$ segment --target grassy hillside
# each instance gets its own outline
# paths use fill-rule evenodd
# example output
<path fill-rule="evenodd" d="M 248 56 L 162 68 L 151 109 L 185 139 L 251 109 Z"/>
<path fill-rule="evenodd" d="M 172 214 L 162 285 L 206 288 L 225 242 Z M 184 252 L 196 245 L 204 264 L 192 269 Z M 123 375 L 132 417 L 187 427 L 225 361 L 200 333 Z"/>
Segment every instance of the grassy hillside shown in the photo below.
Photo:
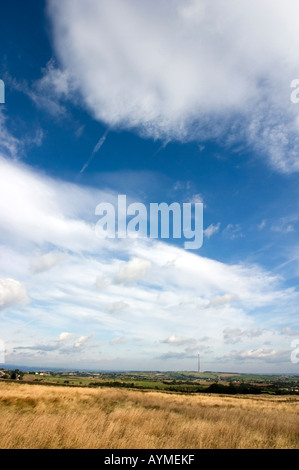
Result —
<path fill-rule="evenodd" d="M 35 385 L 7 382 L 0 382 L 0 448 L 68 448 L 76 449 L 91 448 L 114 449 L 163 449 L 254 448 L 272 449 L 279 448 L 298 448 L 299 440 L 299 398 L 294 396 L 249 396 L 188 395 L 155 391 L 141 391 L 121 389 L 58 386 Z"/>

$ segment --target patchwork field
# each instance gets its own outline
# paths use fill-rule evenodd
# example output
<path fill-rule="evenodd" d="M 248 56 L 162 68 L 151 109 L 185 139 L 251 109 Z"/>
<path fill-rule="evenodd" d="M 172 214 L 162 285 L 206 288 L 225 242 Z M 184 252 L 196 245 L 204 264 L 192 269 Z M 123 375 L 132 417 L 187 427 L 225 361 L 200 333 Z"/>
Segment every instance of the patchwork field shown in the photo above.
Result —
<path fill-rule="evenodd" d="M 233 396 L 202 394 L 191 395 L 153 391 L 142 391 L 111 388 L 82 388 L 63 386 L 35 385 L 7 382 L 0 382 L 0 449 L 7 449 L 128 449 L 249 449 L 253 448 L 268 449 L 299 448 L 299 400 L 298 396 L 240 395 Z"/>

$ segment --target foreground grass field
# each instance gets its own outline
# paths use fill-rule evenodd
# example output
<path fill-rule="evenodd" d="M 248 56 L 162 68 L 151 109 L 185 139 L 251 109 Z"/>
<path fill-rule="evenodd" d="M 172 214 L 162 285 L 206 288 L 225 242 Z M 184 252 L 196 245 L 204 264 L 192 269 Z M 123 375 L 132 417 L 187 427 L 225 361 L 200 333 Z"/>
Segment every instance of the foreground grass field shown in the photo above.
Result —
<path fill-rule="evenodd" d="M 267 449 L 299 448 L 299 397 L 254 396 L 181 395 L 172 393 L 152 392 L 104 388 L 96 389 L 10 383 L 0 383 L 0 449 L 12 448 L 27 449 L 33 448 L 100 449 L 218 449 L 256 448 Z"/>

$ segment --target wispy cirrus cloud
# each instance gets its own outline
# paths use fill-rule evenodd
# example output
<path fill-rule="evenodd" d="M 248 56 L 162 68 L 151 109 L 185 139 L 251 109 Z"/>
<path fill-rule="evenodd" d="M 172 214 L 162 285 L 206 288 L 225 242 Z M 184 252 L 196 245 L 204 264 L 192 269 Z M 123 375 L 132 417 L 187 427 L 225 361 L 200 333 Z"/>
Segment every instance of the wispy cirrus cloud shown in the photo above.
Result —
<path fill-rule="evenodd" d="M 22 146 L 20 140 L 13 136 L 9 131 L 7 127 L 7 119 L 4 113 L 0 107 L 0 133 L 1 137 L 0 142 L 0 152 L 13 158 L 16 158 L 19 154 L 21 150 Z"/>
<path fill-rule="evenodd" d="M 218 223 L 215 225 L 211 224 L 204 230 L 204 234 L 206 238 L 210 239 L 213 235 L 219 232 L 220 226 L 222 224 Z"/>
<path fill-rule="evenodd" d="M 290 216 L 280 218 L 277 222 L 272 224 L 270 228 L 272 232 L 278 232 L 286 234 L 288 234 L 296 231 L 295 227 L 298 223 L 299 218 L 297 214 L 293 215 L 288 215 Z"/>
<path fill-rule="evenodd" d="M 35 80 L 30 83 L 26 80 L 19 81 L 8 73 L 5 74 L 5 80 L 11 89 L 24 94 L 34 103 L 37 108 L 45 111 L 57 119 L 65 118 L 68 114 L 67 107 L 65 106 L 65 102 L 72 94 L 72 100 L 76 99 L 72 89 L 70 78 L 67 71 L 59 69 L 52 58 L 41 71 L 41 77 Z"/>

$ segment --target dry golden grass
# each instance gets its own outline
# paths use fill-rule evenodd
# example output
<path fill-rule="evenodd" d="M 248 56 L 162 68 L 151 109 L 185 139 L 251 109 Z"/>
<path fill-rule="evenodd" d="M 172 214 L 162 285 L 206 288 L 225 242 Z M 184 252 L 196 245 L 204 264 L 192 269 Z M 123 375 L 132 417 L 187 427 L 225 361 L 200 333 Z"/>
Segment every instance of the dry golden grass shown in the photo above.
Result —
<path fill-rule="evenodd" d="M 8 383 L 1 382 L 0 387 L 0 449 L 38 449 L 182 449 L 244 449 L 255 448 L 268 449 L 297 448 L 299 435 L 298 408 L 299 399 L 294 397 L 249 396 L 184 395 L 105 388 L 97 389 L 62 387 Z"/>

